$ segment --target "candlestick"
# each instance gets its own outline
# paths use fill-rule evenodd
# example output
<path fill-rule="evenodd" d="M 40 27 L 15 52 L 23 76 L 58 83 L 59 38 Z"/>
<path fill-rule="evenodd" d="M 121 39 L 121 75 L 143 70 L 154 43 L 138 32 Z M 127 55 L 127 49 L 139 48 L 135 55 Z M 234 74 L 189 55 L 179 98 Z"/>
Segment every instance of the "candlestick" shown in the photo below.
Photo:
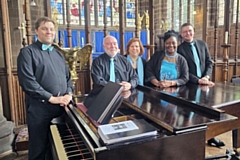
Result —
<path fill-rule="evenodd" d="M 228 31 L 225 31 L 225 44 L 228 44 Z"/>
<path fill-rule="evenodd" d="M 25 25 L 26 24 L 22 23 L 23 31 L 23 38 L 26 38 L 26 32 Z"/>
<path fill-rule="evenodd" d="M 150 33 L 148 29 L 147 31 L 147 43 L 149 46 L 150 42 Z"/>
<path fill-rule="evenodd" d="M 82 36 L 82 46 L 84 46 L 84 38 Z"/>

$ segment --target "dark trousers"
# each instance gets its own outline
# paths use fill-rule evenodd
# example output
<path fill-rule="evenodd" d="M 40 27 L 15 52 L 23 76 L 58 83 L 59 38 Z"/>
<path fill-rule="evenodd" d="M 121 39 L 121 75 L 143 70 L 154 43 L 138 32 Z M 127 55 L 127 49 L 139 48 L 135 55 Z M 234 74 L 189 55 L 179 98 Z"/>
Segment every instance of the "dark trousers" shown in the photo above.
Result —
<path fill-rule="evenodd" d="M 29 147 L 28 155 L 28 159 L 31 160 L 52 160 L 50 145 L 49 141 L 50 125 L 53 118 L 60 116 L 64 113 L 64 108 L 59 106 L 60 105 L 53 105 L 39 102 L 41 104 L 37 103 L 29 104 L 27 107 L 27 120 L 29 136 L 29 144 L 28 149 Z"/>

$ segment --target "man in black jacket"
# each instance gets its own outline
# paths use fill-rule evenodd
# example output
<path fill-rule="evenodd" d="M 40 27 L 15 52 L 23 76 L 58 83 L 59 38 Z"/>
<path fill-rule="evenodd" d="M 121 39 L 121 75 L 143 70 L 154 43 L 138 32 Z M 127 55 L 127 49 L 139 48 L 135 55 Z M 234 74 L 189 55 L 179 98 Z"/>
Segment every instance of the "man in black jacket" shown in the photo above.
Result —
<path fill-rule="evenodd" d="M 189 23 L 184 23 L 181 27 L 181 35 L 184 40 L 184 42 L 178 46 L 178 53 L 182 55 L 187 61 L 189 69 L 189 81 L 196 84 L 206 85 L 213 86 L 214 84 L 211 80 L 210 82 L 210 77 L 212 73 L 212 67 L 213 63 L 207 46 L 205 42 L 201 40 L 194 39 L 194 31 L 193 26 Z M 215 138 L 210 138 L 212 139 L 208 140 L 208 144 L 210 145 L 214 144 L 216 147 L 220 147 L 225 145 L 223 142 Z"/>
<path fill-rule="evenodd" d="M 178 53 L 182 55 L 187 61 L 189 68 L 189 78 L 190 82 L 197 84 L 205 84 L 214 85 L 214 83 L 210 81 L 209 80 L 212 73 L 212 67 L 213 63 L 207 46 L 205 42 L 201 40 L 194 39 L 194 31 L 193 27 L 190 23 L 186 23 L 181 26 L 181 35 L 184 40 L 184 42 L 178 46 Z M 195 47 L 199 61 L 198 65 L 196 63 L 194 55 L 191 48 L 191 44 Z M 198 76 L 197 71 L 197 67 L 199 67 L 200 74 Z"/>

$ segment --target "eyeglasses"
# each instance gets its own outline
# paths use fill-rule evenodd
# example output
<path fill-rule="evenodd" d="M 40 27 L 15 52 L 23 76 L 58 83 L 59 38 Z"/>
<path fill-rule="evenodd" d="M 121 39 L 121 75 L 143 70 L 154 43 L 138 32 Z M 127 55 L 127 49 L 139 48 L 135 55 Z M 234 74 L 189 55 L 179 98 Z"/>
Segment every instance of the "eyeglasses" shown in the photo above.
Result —
<path fill-rule="evenodd" d="M 185 34 L 192 33 L 193 33 L 193 30 L 188 30 L 181 33 Z"/>

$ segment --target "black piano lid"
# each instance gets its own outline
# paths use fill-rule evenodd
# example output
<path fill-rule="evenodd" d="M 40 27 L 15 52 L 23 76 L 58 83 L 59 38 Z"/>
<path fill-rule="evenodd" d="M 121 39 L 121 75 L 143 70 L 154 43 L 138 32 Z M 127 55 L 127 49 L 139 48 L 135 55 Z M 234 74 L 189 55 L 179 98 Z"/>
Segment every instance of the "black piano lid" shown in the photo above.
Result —
<path fill-rule="evenodd" d="M 167 96 L 162 96 L 165 94 L 158 94 L 161 92 L 157 91 L 157 92 L 150 88 L 146 87 L 138 86 L 138 88 L 132 91 L 132 95 L 128 98 L 124 100 L 124 103 L 145 116 L 163 127 L 173 133 L 178 134 L 196 130 L 201 129 L 206 129 L 206 124 L 210 123 L 214 123 L 220 120 L 222 121 L 231 120 L 235 119 L 235 117 L 224 113 L 223 111 L 219 111 L 208 107 L 199 106 L 195 104 L 191 106 L 192 105 L 187 105 L 183 103 L 179 103 L 179 100 L 173 99 L 177 92 L 171 95 Z"/>
<path fill-rule="evenodd" d="M 185 90 L 186 93 L 177 92 L 179 93 L 175 96 L 177 97 L 181 97 L 187 101 L 193 103 L 195 102 L 196 103 L 202 106 L 216 108 L 220 108 L 220 107 L 228 105 L 233 104 L 240 102 L 240 86 L 235 84 L 229 83 L 216 83 L 215 86 L 211 87 L 205 85 L 201 85 L 187 84 L 184 90 Z M 195 101 L 197 92 L 201 92 L 199 94 L 199 101 Z M 182 85 L 180 88 L 183 87 Z"/>

